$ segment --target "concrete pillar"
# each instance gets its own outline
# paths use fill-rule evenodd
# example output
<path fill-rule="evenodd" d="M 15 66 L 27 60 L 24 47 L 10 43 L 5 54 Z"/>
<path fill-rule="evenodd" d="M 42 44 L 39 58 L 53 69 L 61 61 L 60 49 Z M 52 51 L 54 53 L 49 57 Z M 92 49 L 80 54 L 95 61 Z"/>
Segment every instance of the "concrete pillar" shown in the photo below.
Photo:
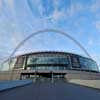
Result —
<path fill-rule="evenodd" d="M 51 72 L 52 74 L 52 84 L 54 81 L 53 71 Z"/>

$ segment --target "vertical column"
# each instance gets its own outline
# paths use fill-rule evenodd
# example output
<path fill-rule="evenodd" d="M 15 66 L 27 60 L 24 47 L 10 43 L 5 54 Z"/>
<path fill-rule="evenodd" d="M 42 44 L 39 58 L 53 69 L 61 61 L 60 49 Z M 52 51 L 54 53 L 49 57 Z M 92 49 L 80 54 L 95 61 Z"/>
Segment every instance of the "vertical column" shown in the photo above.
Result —
<path fill-rule="evenodd" d="M 54 81 L 53 71 L 51 72 L 52 76 L 52 84 Z"/>
<path fill-rule="evenodd" d="M 71 55 L 69 55 L 67 56 L 70 64 L 70 69 L 72 69 L 72 64 Z"/>
<path fill-rule="evenodd" d="M 26 71 L 27 68 L 27 61 L 28 57 L 26 55 L 25 57 L 23 67 Z"/>

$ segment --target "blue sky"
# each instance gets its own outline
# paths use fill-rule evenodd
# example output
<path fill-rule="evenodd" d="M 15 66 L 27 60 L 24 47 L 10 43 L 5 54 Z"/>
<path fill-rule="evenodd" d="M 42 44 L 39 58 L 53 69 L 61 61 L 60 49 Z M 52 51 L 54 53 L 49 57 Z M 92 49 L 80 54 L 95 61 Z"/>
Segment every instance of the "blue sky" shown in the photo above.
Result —
<path fill-rule="evenodd" d="M 35 32 L 39 30 L 48 28 L 52 28 L 64 31 L 71 35 L 72 36 L 83 45 L 92 57 L 93 59 L 97 61 L 98 64 L 100 64 L 100 0 L 0 0 L 0 59 L 3 59 L 10 55 L 11 53 L 14 49 L 24 38 L 28 36 L 33 32 Z M 20 54 L 26 52 L 34 51 L 49 50 L 57 50 L 61 51 L 72 52 L 83 55 L 85 56 L 84 52 L 74 43 L 69 39 L 59 34 L 55 33 L 49 33 L 44 33 L 31 38 L 31 39 L 24 44 L 16 53 L 16 54 Z"/>

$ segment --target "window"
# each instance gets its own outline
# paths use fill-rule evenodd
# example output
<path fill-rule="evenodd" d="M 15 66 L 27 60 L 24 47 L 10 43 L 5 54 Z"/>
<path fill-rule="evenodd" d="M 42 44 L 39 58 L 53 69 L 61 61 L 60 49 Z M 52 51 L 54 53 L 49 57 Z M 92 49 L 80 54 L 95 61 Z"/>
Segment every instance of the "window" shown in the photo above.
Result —
<path fill-rule="evenodd" d="M 69 64 L 69 61 L 67 57 L 38 57 L 30 56 L 28 59 L 27 65 L 28 63 L 28 65 L 31 64 Z"/>
<path fill-rule="evenodd" d="M 45 56 L 44 57 L 42 56 L 43 57 L 39 56 L 41 57 L 32 56 L 32 55 L 28 57 L 27 64 L 28 67 L 33 67 L 30 69 L 37 70 L 64 70 L 69 68 L 69 63 L 70 65 L 69 58 L 70 57 L 62 57 L 64 56 L 60 57 L 62 56 L 59 57 L 55 56 L 57 57 L 53 56 L 47 56 L 49 57 Z M 42 65 L 39 65 L 40 64 Z"/>
<path fill-rule="evenodd" d="M 89 70 L 98 71 L 98 68 L 96 62 L 93 61 L 93 60 L 81 57 L 79 57 L 80 63 L 82 69 Z"/>
<path fill-rule="evenodd" d="M 79 58 L 78 57 L 73 55 L 72 57 L 71 55 L 72 67 L 73 68 L 80 68 L 79 62 Z"/>

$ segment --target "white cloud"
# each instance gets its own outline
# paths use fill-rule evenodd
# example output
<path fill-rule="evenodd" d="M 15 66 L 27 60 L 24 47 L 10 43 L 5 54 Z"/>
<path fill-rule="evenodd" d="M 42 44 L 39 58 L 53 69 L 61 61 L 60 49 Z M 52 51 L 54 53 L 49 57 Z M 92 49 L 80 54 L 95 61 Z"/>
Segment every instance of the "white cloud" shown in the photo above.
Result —
<path fill-rule="evenodd" d="M 25 0 L 25 1 L 23 0 L 24 4 L 26 2 L 26 3 L 28 7 L 29 9 L 30 7 L 31 12 L 34 13 L 34 8 L 37 12 L 38 13 L 39 13 L 38 17 L 43 16 L 43 13 L 45 9 L 44 8 L 42 4 L 42 0 L 35 0 L 35 3 L 34 0 Z M 36 13 L 36 12 L 35 11 L 35 13 Z"/>
<path fill-rule="evenodd" d="M 55 11 L 54 9 L 53 15 L 52 13 L 51 19 L 56 20 L 58 20 L 66 15 L 64 13 L 63 11 L 59 11 L 56 9 Z"/>
<path fill-rule="evenodd" d="M 14 0 L 5 0 L 5 1 L 8 5 L 9 7 L 13 8 L 14 6 Z"/>
<path fill-rule="evenodd" d="M 90 7 L 90 10 L 95 13 L 96 12 L 99 10 L 100 10 L 100 0 L 94 0 L 94 1 Z"/>
<path fill-rule="evenodd" d="M 42 0 L 36 0 L 35 2 L 33 1 L 30 2 L 33 3 L 36 7 L 37 8 L 42 19 L 48 20 L 52 20 L 52 22 L 57 21 L 59 21 L 61 19 L 67 19 L 69 17 L 73 17 L 74 16 L 83 10 L 87 8 L 87 6 L 83 7 L 85 6 L 81 3 L 77 2 L 76 3 L 74 2 L 73 4 L 73 2 L 70 4 L 69 5 L 67 8 L 67 4 L 63 5 L 62 4 L 62 9 L 61 10 L 57 9 L 60 8 L 57 6 L 59 6 L 61 2 L 57 0 L 53 0 L 53 4 L 54 8 L 53 13 L 49 14 L 51 15 L 44 16 L 43 11 L 44 13 L 45 8 L 42 4 Z"/>
<path fill-rule="evenodd" d="M 12 31 L 12 36 L 11 40 L 14 48 L 15 47 L 16 47 L 20 41 L 21 42 L 24 38 L 23 35 L 18 26 L 17 23 L 12 23 L 12 27 L 11 25 Z"/>
<path fill-rule="evenodd" d="M 58 21 L 57 20 L 66 18 L 67 20 L 67 18 L 75 16 L 77 14 L 83 10 L 86 9 L 86 7 L 84 8 L 82 4 L 80 3 L 72 3 L 68 8 L 67 7 L 65 11 L 65 9 L 63 10 L 58 10 L 57 8 L 57 4 L 55 4 L 55 10 L 54 10 L 52 15 L 51 16 L 50 15 L 51 19 Z"/>
<path fill-rule="evenodd" d="M 67 11 L 67 15 L 71 17 L 75 14 L 79 12 L 84 9 L 85 9 L 81 3 L 74 3 L 76 4 L 72 3 L 71 4 Z"/>
<path fill-rule="evenodd" d="M 2 6 L 2 0 L 0 0 L 0 9 Z"/>
<path fill-rule="evenodd" d="M 35 0 L 35 2 L 31 0 L 31 2 L 35 5 L 36 5 L 37 8 L 41 16 L 43 15 L 44 9 L 43 5 L 42 4 L 42 0 Z"/>
<path fill-rule="evenodd" d="M 98 21 L 96 21 L 95 24 L 97 30 L 100 31 L 100 20 Z"/>
<path fill-rule="evenodd" d="M 88 44 L 90 46 L 92 46 L 94 41 L 92 40 L 94 39 L 89 39 Z"/>

